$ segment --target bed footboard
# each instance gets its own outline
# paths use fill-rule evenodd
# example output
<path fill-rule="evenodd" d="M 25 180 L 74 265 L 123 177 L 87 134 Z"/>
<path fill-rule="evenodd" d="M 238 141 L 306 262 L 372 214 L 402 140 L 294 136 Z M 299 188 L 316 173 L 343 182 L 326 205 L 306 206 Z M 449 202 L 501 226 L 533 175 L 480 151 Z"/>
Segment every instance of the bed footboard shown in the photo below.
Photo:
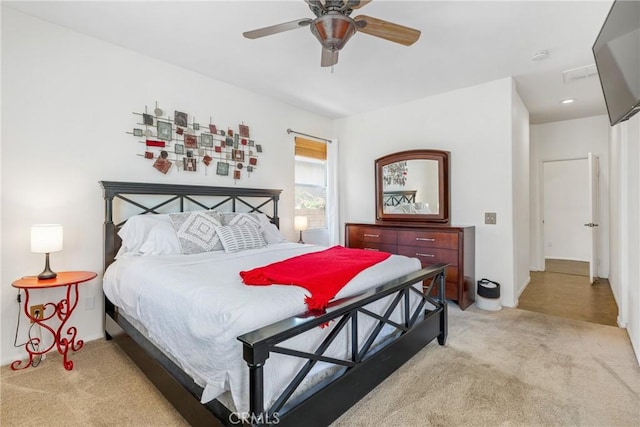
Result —
<path fill-rule="evenodd" d="M 250 394 L 250 414 L 234 414 L 238 419 L 253 425 L 328 425 L 374 388 L 433 339 L 444 345 L 447 337 L 447 304 L 444 298 L 445 271 L 446 265 L 438 264 L 404 276 L 364 293 L 332 302 L 323 314 L 307 313 L 303 316 L 289 318 L 238 337 L 243 344 L 243 354 L 249 368 Z M 306 359 L 304 366 L 273 404 L 267 409 L 264 404 L 263 368 L 273 352 Z M 290 400 L 295 390 L 318 362 L 327 362 L 344 368 L 339 375 L 329 378 L 309 392 Z M 314 353 L 303 352 L 280 346 L 282 342 L 316 328 L 322 325 L 331 325 L 332 329 Z M 324 356 L 325 351 L 344 328 L 350 328 L 351 356 L 345 360 Z M 358 345 L 358 316 L 370 316 L 378 321 L 372 333 L 364 339 L 364 344 Z M 382 316 L 365 309 L 368 304 L 388 297 L 392 298 L 391 304 Z M 373 346 L 385 325 L 392 325 L 395 329 L 394 337 L 381 346 Z M 391 321 L 390 316 L 400 304 L 404 305 L 404 318 L 401 323 Z M 411 293 L 420 294 L 420 301 L 415 309 L 410 310 L 409 299 Z M 423 291 L 417 290 L 414 285 L 420 282 L 425 283 Z M 438 291 L 436 298 L 431 295 L 435 286 Z"/>

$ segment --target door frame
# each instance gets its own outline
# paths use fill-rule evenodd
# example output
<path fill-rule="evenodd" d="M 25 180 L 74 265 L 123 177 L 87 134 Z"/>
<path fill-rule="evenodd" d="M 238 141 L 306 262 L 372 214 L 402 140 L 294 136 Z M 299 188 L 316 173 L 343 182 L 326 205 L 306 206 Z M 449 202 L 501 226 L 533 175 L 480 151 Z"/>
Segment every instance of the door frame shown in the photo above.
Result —
<path fill-rule="evenodd" d="M 545 234 L 544 213 L 545 202 L 544 193 L 544 164 L 548 162 L 555 162 L 579 160 L 588 160 L 588 155 L 583 156 L 557 158 L 549 159 L 540 159 L 538 165 L 538 205 L 537 220 L 539 224 L 538 230 L 537 243 L 535 250 L 535 262 L 537 271 L 545 271 L 546 267 L 544 252 L 544 238 Z"/>

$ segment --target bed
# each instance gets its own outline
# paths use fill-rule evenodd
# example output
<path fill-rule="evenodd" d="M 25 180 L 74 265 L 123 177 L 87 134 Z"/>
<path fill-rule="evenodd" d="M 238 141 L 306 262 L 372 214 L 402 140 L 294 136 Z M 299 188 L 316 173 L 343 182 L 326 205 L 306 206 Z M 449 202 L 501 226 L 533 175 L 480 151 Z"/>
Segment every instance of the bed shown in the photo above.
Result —
<path fill-rule="evenodd" d="M 383 194 L 383 213 L 402 214 L 420 214 L 425 215 L 433 213 L 430 208 L 428 203 L 422 202 L 416 202 L 416 196 L 417 190 L 411 190 L 407 191 L 385 191 Z"/>
<path fill-rule="evenodd" d="M 101 181 L 105 206 L 104 238 L 105 332 L 108 339 L 114 339 L 191 425 L 264 425 L 276 423 L 283 425 L 328 425 L 427 344 L 436 338 L 444 346 L 447 334 L 447 307 L 444 298 L 444 264 L 421 269 L 404 257 L 394 256 L 360 273 L 339 292 L 324 311 L 307 311 L 303 302 L 304 289 L 294 286 L 254 287 L 223 284 L 240 270 L 323 249 L 274 239 L 265 247 L 230 253 L 216 251 L 191 255 L 155 255 L 143 257 L 116 257 L 122 244 L 118 233 L 130 218 L 171 212 L 220 211 L 233 218 L 234 213 L 255 213 L 277 227 L 279 190 Z M 198 345 L 189 344 L 181 327 L 195 332 Z M 246 293 L 257 294 L 262 306 L 250 306 Z M 192 301 L 208 301 L 205 309 L 192 307 Z M 216 277 L 205 287 L 197 279 L 202 277 Z M 201 370 L 199 365 L 210 365 L 218 371 Z M 215 326 L 209 317 L 227 320 Z M 186 311 L 190 314 L 176 323 L 171 323 Z M 233 270 L 227 274 L 222 265 Z M 225 341 L 218 336 L 227 334 Z"/>
<path fill-rule="evenodd" d="M 415 203 L 417 190 L 409 190 L 407 191 L 385 191 L 383 194 L 383 206 L 395 206 L 408 203 Z"/>

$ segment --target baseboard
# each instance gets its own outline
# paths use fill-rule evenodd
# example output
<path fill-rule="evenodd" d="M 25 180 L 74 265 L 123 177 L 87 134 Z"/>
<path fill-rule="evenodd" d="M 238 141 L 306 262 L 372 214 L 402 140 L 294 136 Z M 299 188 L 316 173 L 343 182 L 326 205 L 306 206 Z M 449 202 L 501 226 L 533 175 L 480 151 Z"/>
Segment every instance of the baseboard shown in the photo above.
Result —
<path fill-rule="evenodd" d="M 531 281 L 531 276 L 527 276 L 527 278 L 520 288 L 519 291 L 515 297 L 516 305 L 519 298 L 530 283 Z"/>
<path fill-rule="evenodd" d="M 519 302 L 518 298 L 517 300 L 516 298 L 513 305 L 502 304 L 503 307 L 510 308 L 514 308 L 514 309 L 518 308 Z"/>
<path fill-rule="evenodd" d="M 568 261 L 583 262 L 588 263 L 591 261 L 589 260 L 579 259 L 567 257 L 552 257 L 546 258 L 545 256 L 545 261 L 548 260 L 555 260 Z"/>
<path fill-rule="evenodd" d="M 627 327 L 627 322 L 623 321 L 619 315 L 617 318 L 617 325 L 621 328 L 626 329 Z"/>

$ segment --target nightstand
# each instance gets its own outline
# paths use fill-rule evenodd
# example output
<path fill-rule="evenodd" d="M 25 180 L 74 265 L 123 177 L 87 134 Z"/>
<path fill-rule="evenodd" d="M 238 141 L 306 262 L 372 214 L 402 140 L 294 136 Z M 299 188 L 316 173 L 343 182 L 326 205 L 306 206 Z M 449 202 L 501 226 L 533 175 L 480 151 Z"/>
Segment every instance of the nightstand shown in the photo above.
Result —
<path fill-rule="evenodd" d="M 51 333 L 54 339 L 52 344 L 44 350 L 32 351 L 31 344 L 40 344 L 40 338 L 31 338 L 24 346 L 29 357 L 24 366 L 20 366 L 26 361 L 20 360 L 14 361 L 11 365 L 12 370 L 24 369 L 30 366 L 35 356 L 41 355 L 52 349 L 54 345 L 63 357 L 63 365 L 66 370 L 73 370 L 73 362 L 66 359 L 69 350 L 78 351 L 83 347 L 83 340 L 76 341 L 77 329 L 72 326 L 67 327 L 66 323 L 78 304 L 78 285 L 91 280 L 97 276 L 95 272 L 85 271 L 58 272 L 56 278 L 40 280 L 35 276 L 26 276 L 12 283 L 13 287 L 21 289 L 25 291 L 24 312 L 30 321 L 39 325 L 42 329 Z M 53 288 L 55 287 L 66 287 L 66 297 L 56 303 L 50 302 L 43 305 L 44 309 L 42 314 L 37 317 L 32 316 L 29 309 L 29 291 L 36 289 Z M 62 322 L 56 330 L 45 323 L 55 316 Z"/>

